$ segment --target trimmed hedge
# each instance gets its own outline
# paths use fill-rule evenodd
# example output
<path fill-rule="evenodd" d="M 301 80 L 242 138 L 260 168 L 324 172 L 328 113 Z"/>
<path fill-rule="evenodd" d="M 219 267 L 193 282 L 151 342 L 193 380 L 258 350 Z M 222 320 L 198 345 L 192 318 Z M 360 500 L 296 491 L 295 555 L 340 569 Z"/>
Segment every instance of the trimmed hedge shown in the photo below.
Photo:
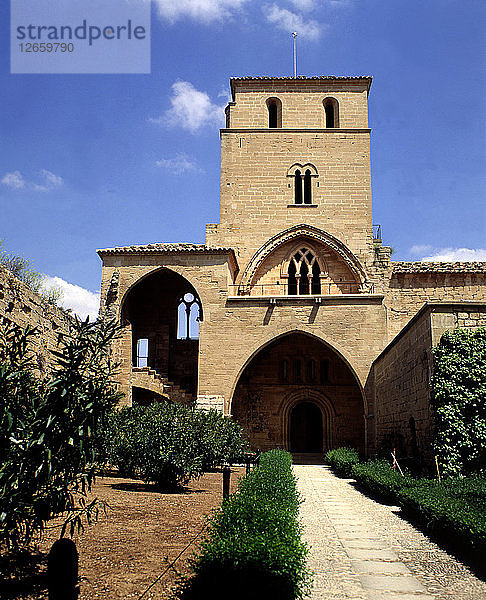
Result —
<path fill-rule="evenodd" d="M 291 467 L 292 461 L 290 453 L 280 450 L 272 450 L 261 455 L 259 466 L 241 481 L 237 492 L 224 502 L 219 510 L 210 520 L 210 529 L 200 548 L 200 554 L 193 560 L 192 567 L 194 575 L 185 592 L 184 598 L 192 600 L 209 597 L 215 600 L 230 597 L 235 600 L 241 598 L 291 600 L 304 597 L 310 586 L 311 578 L 306 566 L 307 546 L 301 541 L 301 527 L 298 521 L 298 512 L 300 501 Z"/>
<path fill-rule="evenodd" d="M 486 552 L 486 480 L 481 478 L 465 478 L 447 479 L 441 482 L 431 479 L 415 479 L 406 474 L 403 478 L 388 462 L 382 460 L 373 460 L 362 463 L 352 463 L 351 472 L 346 471 L 346 475 L 352 474 L 362 489 L 379 500 L 400 505 L 409 516 L 426 531 L 436 534 L 447 542 L 463 548 L 478 558 Z M 338 465 L 336 472 L 341 475 L 342 463 L 348 470 L 349 464 L 343 457 L 352 457 L 348 448 L 341 448 L 334 451 L 328 461 L 334 469 L 334 462 Z"/>
<path fill-rule="evenodd" d="M 384 460 L 374 460 L 353 465 L 353 475 L 359 485 L 371 494 L 383 502 L 392 503 L 396 502 L 397 498 L 397 493 L 405 486 L 413 485 L 414 480 L 408 476 L 403 477 L 397 470 L 394 470 L 388 462 Z"/>
<path fill-rule="evenodd" d="M 327 462 L 337 474 L 346 477 L 354 477 L 353 470 L 354 465 L 359 463 L 359 455 L 357 451 L 351 448 L 343 447 L 326 452 L 325 458 Z"/>
<path fill-rule="evenodd" d="M 400 505 L 429 531 L 445 537 L 448 541 L 452 541 L 479 556 L 483 556 L 486 551 L 486 480 L 477 478 L 466 478 L 445 480 L 440 484 L 434 480 L 416 480 L 413 486 L 404 486 L 398 493 L 398 498 Z"/>

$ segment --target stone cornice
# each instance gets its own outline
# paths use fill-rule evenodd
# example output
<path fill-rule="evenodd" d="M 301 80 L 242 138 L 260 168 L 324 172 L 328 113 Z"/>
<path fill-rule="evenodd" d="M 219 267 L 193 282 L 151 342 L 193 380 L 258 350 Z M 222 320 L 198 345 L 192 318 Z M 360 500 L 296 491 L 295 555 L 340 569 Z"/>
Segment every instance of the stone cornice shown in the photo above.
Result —
<path fill-rule="evenodd" d="M 327 134 L 358 133 L 370 133 L 372 128 L 223 128 L 219 130 L 221 134 L 226 133 L 263 133 L 267 134 L 288 133 L 323 133 Z"/>

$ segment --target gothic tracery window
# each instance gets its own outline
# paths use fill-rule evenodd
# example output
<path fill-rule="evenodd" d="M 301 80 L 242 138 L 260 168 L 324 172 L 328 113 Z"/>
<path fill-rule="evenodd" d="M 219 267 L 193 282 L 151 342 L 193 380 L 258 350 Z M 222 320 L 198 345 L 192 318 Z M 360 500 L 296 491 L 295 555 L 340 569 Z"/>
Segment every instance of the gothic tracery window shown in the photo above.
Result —
<path fill-rule="evenodd" d="M 320 279 L 321 269 L 315 256 L 311 250 L 305 247 L 301 247 L 291 258 L 288 270 L 288 295 L 307 295 L 312 294 L 317 295 L 321 293 L 321 284 Z"/>
<path fill-rule="evenodd" d="M 177 339 L 197 339 L 199 336 L 199 323 L 201 320 L 201 304 L 199 298 L 191 293 L 186 293 L 179 301 L 178 305 L 177 322 Z"/>
<path fill-rule="evenodd" d="M 320 185 L 316 182 L 313 184 L 312 178 L 317 178 L 318 174 L 316 168 L 312 165 L 308 163 L 303 165 L 295 163 L 287 172 L 287 176 L 293 178 L 294 198 L 294 205 L 312 205 L 313 185 L 317 187 Z M 289 188 L 293 186 L 289 181 Z"/>

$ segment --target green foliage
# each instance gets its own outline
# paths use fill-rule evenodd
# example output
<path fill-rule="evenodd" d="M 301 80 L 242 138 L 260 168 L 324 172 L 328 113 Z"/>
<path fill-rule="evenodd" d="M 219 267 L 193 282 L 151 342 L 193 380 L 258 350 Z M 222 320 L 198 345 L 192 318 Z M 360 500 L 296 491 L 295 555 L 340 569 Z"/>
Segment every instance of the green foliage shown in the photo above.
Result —
<path fill-rule="evenodd" d="M 36 533 L 43 530 L 46 520 L 63 511 L 68 511 L 71 530 L 82 527 L 81 514 L 91 518 L 98 508 L 95 503 L 87 504 L 85 496 L 94 478 L 95 434 L 102 418 L 117 403 L 119 396 L 111 380 L 113 369 L 108 348 L 119 330 L 114 323 L 74 321 L 70 335 L 63 337 L 59 351 L 54 352 L 55 366 L 50 377 L 40 381 L 35 378 L 29 343 L 37 331 L 30 329 L 23 331 L 13 324 L 0 327 L 0 540 L 14 548 L 28 544 Z"/>
<path fill-rule="evenodd" d="M 434 448 L 440 460 L 441 468 L 446 476 L 486 473 L 486 329 L 478 329 L 474 331 L 462 330 L 447 332 L 443 335 L 439 344 L 433 351 L 434 357 L 434 374 L 432 378 L 431 402 L 434 409 L 436 430 Z"/>
<path fill-rule="evenodd" d="M 311 578 L 306 566 L 307 546 L 301 541 L 301 527 L 298 521 L 298 510 L 300 501 L 291 467 L 292 461 L 290 454 L 281 450 L 273 450 L 260 456 L 260 465 L 241 481 L 237 492 L 222 504 L 221 509 L 211 518 L 209 531 L 201 546 L 199 556 L 193 561 L 192 568 L 195 575 L 186 591 L 185 598 L 211 597 L 217 600 L 227 597 L 230 589 L 232 598 L 238 599 L 242 598 L 290 600 L 296 598 L 303 598 L 309 589 Z"/>
<path fill-rule="evenodd" d="M 240 459 L 247 447 L 241 436 L 241 428 L 232 419 L 214 411 L 205 412 L 174 403 L 162 402 L 145 407 L 140 406 L 126 407 L 113 413 L 110 418 L 108 427 L 106 453 L 109 461 L 127 476 L 138 476 L 148 482 L 153 482 L 161 488 L 170 488 L 185 484 L 192 478 L 197 478 L 204 472 L 224 462 L 234 462 Z"/>
<path fill-rule="evenodd" d="M 439 535 L 449 543 L 460 546 L 480 557 L 486 552 L 486 479 L 474 477 L 468 478 L 463 477 L 446 479 L 441 482 L 431 479 L 415 479 L 407 475 L 403 477 L 385 460 L 373 460 L 363 463 L 355 463 L 352 467 L 353 474 L 362 489 L 379 500 L 399 505 L 425 529 Z M 347 456 L 350 449 L 342 448 L 335 451 L 332 456 L 339 455 Z M 332 460 L 328 459 L 332 466 Z"/>
<path fill-rule="evenodd" d="M 385 460 L 372 460 L 364 463 L 355 464 L 353 468 L 353 474 L 357 482 L 368 492 L 379 499 L 385 502 L 395 502 L 397 493 L 403 486 L 412 485 L 414 480 L 407 476 L 403 477 L 398 471 L 393 469 L 391 465 Z"/>
<path fill-rule="evenodd" d="M 340 448 L 334 449 L 327 452 L 325 457 L 326 461 L 338 475 L 345 477 L 353 477 L 353 466 L 359 463 L 359 455 L 357 451 L 351 448 L 342 447 Z"/>
<path fill-rule="evenodd" d="M 428 530 L 444 536 L 449 542 L 453 541 L 463 547 L 469 552 L 473 551 L 479 556 L 483 556 L 486 551 L 486 480 L 477 478 L 448 479 L 439 484 L 436 480 L 423 479 L 415 481 L 414 485 L 405 487 L 399 490 L 398 496 L 399 504 Z"/>

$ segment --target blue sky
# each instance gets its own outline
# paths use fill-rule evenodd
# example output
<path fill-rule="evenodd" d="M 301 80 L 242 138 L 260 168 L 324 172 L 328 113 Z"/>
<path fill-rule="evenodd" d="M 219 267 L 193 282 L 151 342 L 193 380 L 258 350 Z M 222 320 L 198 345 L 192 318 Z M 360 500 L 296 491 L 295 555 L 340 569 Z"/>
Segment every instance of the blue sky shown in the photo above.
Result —
<path fill-rule="evenodd" d="M 229 76 L 252 75 L 292 75 L 291 31 L 298 31 L 298 75 L 374 75 L 370 96 L 374 222 L 382 225 L 384 243 L 394 247 L 394 260 L 418 260 L 428 257 L 462 260 L 486 260 L 486 3 L 482 0 L 311 0 L 154 0 L 152 4 L 152 74 L 122 75 L 11 75 L 9 56 L 9 3 L 1 2 L 0 73 L 0 235 L 7 249 L 32 259 L 38 271 L 79 288 L 65 288 L 70 302 L 94 306 L 101 276 L 101 264 L 95 249 L 111 246 L 162 241 L 204 242 L 204 223 L 218 222 L 220 164 L 219 127 L 223 125 L 222 108 L 227 102 Z"/>

